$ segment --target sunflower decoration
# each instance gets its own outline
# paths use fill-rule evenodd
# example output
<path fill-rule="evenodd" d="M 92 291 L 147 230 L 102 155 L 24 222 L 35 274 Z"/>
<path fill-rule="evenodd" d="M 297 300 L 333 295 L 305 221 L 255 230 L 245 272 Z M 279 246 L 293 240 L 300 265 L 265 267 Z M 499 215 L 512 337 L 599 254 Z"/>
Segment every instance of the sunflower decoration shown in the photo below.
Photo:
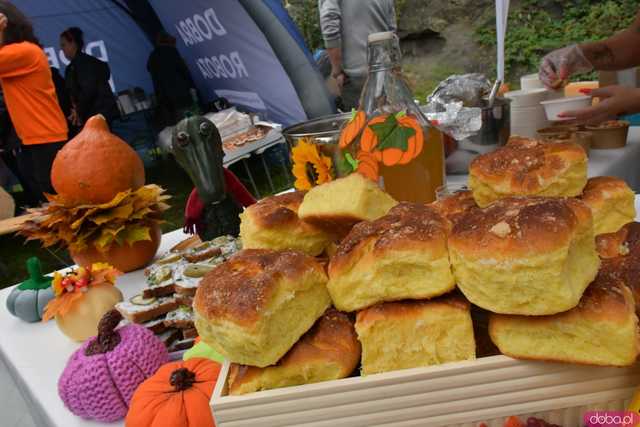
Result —
<path fill-rule="evenodd" d="M 323 155 L 319 152 L 317 145 L 314 144 L 311 139 L 306 138 L 299 141 L 292 151 L 293 169 L 292 167 L 293 174 L 296 179 L 294 186 L 298 190 L 308 190 L 315 186 L 323 184 L 332 181 L 332 162 L 331 158 Z"/>

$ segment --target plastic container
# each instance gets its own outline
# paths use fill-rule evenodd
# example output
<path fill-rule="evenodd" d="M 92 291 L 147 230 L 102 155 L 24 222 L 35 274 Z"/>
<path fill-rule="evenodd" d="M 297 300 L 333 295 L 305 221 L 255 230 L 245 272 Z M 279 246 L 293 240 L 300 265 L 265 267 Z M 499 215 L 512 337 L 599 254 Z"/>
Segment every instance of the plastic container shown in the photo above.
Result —
<path fill-rule="evenodd" d="M 593 134 L 592 148 L 597 149 L 612 149 L 621 148 L 626 145 L 630 123 L 626 121 L 610 121 L 612 122 L 607 122 L 598 126 L 587 126 L 586 129 Z M 616 123 L 618 126 L 610 127 L 603 127 L 608 123 Z"/>
<path fill-rule="evenodd" d="M 560 121 L 571 120 L 571 118 L 567 118 L 559 117 L 558 115 L 565 112 L 575 110 L 586 108 L 591 105 L 591 97 L 585 96 L 581 96 L 579 97 L 563 98 L 555 100 L 549 100 L 541 102 L 541 104 L 544 108 L 548 120 L 553 121 Z"/>
<path fill-rule="evenodd" d="M 544 89 L 544 85 L 540 80 L 538 74 L 531 74 L 522 76 L 520 81 L 522 90 L 527 91 L 535 89 Z"/>
<path fill-rule="evenodd" d="M 513 360 L 504 356 L 492 356 L 472 361 L 453 363 L 437 366 L 396 371 L 380 374 L 277 389 L 236 396 L 227 396 L 229 364 L 223 365 L 210 404 L 218 427 L 290 426 L 303 427 L 439 427 L 443 426 L 474 427 L 484 421 L 488 427 L 502 427 L 505 418 L 514 414 L 523 418 L 534 416 L 562 426 L 581 426 L 584 413 L 589 410 L 622 410 L 627 407 L 640 380 L 640 366 L 625 368 L 609 368 Z"/>

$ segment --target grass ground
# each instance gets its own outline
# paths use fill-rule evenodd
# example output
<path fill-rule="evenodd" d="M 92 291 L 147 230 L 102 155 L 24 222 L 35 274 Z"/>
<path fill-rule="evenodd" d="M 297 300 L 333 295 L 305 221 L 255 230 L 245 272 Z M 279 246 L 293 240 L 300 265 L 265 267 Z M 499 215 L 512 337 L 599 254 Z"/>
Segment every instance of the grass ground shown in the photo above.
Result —
<path fill-rule="evenodd" d="M 28 258 L 34 256 L 39 257 L 42 263 L 44 273 L 65 267 L 72 264 L 66 250 L 58 248 L 50 250 L 42 248 L 38 242 L 25 243 L 21 236 L 6 235 L 0 237 L 0 289 L 21 282 L 26 278 L 25 263 Z M 172 158 L 168 158 L 155 161 L 148 164 L 146 169 L 147 183 L 155 183 L 165 188 L 172 197 L 170 201 L 171 207 L 164 215 L 165 222 L 162 226 L 163 231 L 167 232 L 183 227 L 184 223 L 183 217 L 186 201 L 193 186 L 189 177 L 177 164 Z M 262 164 L 259 160 L 253 158 L 248 160 L 248 164 L 262 198 L 273 192 L 269 185 Z M 281 165 L 276 159 L 269 159 L 271 174 L 276 193 L 290 187 L 289 182 Z M 249 190 L 253 192 L 243 166 L 239 163 L 231 166 L 234 173 L 239 176 Z M 17 192 L 14 196 L 19 204 L 21 199 L 21 194 Z"/>

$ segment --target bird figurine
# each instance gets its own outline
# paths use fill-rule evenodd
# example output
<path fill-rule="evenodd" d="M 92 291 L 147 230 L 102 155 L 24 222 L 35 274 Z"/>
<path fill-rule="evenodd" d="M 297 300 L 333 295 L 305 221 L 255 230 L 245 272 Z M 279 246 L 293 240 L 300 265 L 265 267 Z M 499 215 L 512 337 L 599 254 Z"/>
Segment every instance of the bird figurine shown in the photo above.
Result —
<path fill-rule="evenodd" d="M 219 236 L 226 235 L 239 236 L 240 216 L 242 209 L 235 197 L 229 191 L 226 176 L 229 172 L 224 171 L 223 163 L 224 153 L 222 139 L 214 123 L 202 116 L 190 116 L 180 121 L 174 128 L 172 138 L 172 151 L 179 165 L 187 172 L 194 184 L 198 198 L 204 206 L 196 232 L 203 241 L 211 240 Z"/>

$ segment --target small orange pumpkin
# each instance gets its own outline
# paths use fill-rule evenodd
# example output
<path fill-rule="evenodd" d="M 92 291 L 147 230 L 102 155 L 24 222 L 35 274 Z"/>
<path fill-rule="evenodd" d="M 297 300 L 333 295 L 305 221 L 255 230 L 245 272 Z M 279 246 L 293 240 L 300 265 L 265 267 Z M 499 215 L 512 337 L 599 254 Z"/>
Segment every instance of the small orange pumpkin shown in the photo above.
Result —
<path fill-rule="evenodd" d="M 134 393 L 125 422 L 125 427 L 216 427 L 209 403 L 220 369 L 220 364 L 204 358 L 194 358 L 183 362 L 176 362 L 165 364 L 151 377 L 142 383 Z"/>
<path fill-rule="evenodd" d="M 144 166 L 141 159 L 133 149 L 125 142 L 110 132 L 105 118 L 101 115 L 96 115 L 89 119 L 80 133 L 63 147 L 57 154 L 52 166 L 51 179 L 53 187 L 58 194 L 62 196 L 67 203 L 75 205 L 86 204 L 99 204 L 109 202 L 120 192 L 128 190 L 136 190 L 145 184 L 145 175 Z"/>
<path fill-rule="evenodd" d="M 357 156 L 358 163 L 357 172 L 370 179 L 373 181 L 377 182 L 379 177 L 379 169 L 378 162 L 373 154 L 361 150 Z"/>
<path fill-rule="evenodd" d="M 366 114 L 362 111 L 355 111 L 352 113 L 352 117 L 343 128 L 340 135 L 339 143 L 339 147 L 343 149 L 349 146 L 356 138 L 366 123 Z"/>
<path fill-rule="evenodd" d="M 371 129 L 371 125 L 385 122 L 388 116 L 388 114 L 376 117 L 370 121 L 364 131 L 360 142 L 361 148 L 365 151 L 373 153 L 377 161 L 387 166 L 403 165 L 407 164 L 420 155 L 424 147 L 424 132 L 418 121 L 412 116 L 403 116 L 396 119 L 399 126 L 413 129 L 415 131 L 414 135 L 408 138 L 407 143 L 407 149 L 403 151 L 402 149 L 394 147 L 385 148 L 381 150 L 376 149 L 379 143 L 377 134 Z"/>

